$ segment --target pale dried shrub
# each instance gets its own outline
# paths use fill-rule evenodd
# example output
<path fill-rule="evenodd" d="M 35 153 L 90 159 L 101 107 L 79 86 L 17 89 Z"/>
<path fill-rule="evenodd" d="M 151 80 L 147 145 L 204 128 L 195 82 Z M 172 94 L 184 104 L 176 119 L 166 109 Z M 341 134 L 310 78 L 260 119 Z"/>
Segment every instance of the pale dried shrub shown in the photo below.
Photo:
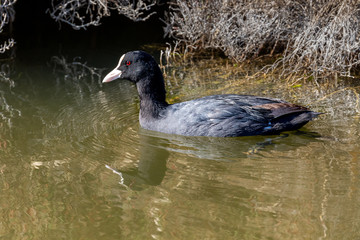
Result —
<path fill-rule="evenodd" d="M 299 74 L 318 76 L 337 75 L 351 76 L 351 71 L 359 66 L 359 47 L 360 41 L 359 30 L 360 16 L 359 18 L 360 2 L 348 0 L 324 0 L 320 1 L 304 0 L 273 0 L 269 1 L 261 0 L 248 1 L 244 0 L 215 0 L 211 1 L 197 0 L 174 0 L 171 4 L 169 12 L 165 21 L 167 25 L 165 31 L 168 35 L 174 38 L 177 46 L 182 46 L 182 52 L 187 53 L 192 50 L 211 49 L 218 49 L 237 61 L 242 61 L 266 54 L 282 53 L 280 59 L 271 67 L 266 70 L 282 69 L 281 73 L 286 75 Z M 177 51 L 181 48 L 177 47 Z"/>
<path fill-rule="evenodd" d="M 301 31 L 292 34 L 285 51 L 283 55 L 284 57 L 274 64 L 273 68 L 280 64 L 286 74 L 295 74 L 301 71 L 305 71 L 315 77 L 331 75 L 332 74 L 351 77 L 351 71 L 355 68 L 359 66 L 360 60 L 360 11 L 360 6 L 358 1 L 347 1 L 337 0 L 335 1 L 326 1 L 312 5 L 312 8 L 306 12 L 306 19 L 302 26 Z"/>
<path fill-rule="evenodd" d="M 284 19 L 285 15 L 289 14 L 289 10 L 298 6 L 292 2 L 272 1 L 265 1 L 261 0 L 255 1 L 218 0 L 210 1 L 201 1 L 197 0 L 193 1 L 176 0 L 171 4 L 170 11 L 166 20 L 167 24 L 166 33 L 177 40 L 179 44 L 184 44 L 187 49 L 219 49 L 225 52 L 229 56 L 240 61 L 259 55 L 260 51 L 266 48 L 273 50 L 279 43 L 283 44 L 296 25 Z"/>

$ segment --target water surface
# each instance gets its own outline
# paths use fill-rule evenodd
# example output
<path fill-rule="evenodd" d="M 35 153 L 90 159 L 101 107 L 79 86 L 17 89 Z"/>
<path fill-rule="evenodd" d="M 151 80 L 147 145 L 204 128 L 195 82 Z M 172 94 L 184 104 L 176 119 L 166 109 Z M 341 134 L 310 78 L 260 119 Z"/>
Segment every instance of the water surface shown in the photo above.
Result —
<path fill-rule="evenodd" d="M 211 94 L 226 93 L 252 94 L 280 98 L 310 107 L 317 111 L 326 113 L 300 130 L 279 135 L 229 138 L 187 137 L 163 134 L 140 129 L 138 122 L 139 101 L 135 86 L 126 81 L 118 81 L 103 85 L 101 79 L 116 63 L 112 59 L 97 65 L 83 65 L 87 59 L 74 59 L 57 55 L 44 57 L 42 62 L 18 61 L 8 63 L 9 74 L 0 79 L 0 159 L 1 195 L 0 236 L 6 239 L 356 239 L 360 237 L 360 149 L 359 84 L 343 80 L 336 84 L 321 82 L 303 83 L 275 82 L 261 76 L 245 80 L 246 70 L 223 60 L 200 60 L 166 67 L 166 80 L 169 102 L 177 102 Z"/>

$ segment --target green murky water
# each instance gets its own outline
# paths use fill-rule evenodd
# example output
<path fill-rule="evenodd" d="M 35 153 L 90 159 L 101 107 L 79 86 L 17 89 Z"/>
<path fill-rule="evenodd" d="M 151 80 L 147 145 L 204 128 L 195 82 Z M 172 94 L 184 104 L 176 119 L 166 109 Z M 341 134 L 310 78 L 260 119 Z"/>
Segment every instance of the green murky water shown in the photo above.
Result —
<path fill-rule="evenodd" d="M 100 82 L 107 70 L 92 69 L 97 66 L 81 65 L 86 62 L 75 58 L 75 63 L 60 56 L 44 58 L 43 62 L 17 61 L 2 65 L 5 73 L 0 80 L 0 193 L 0 235 L 2 239 L 356 239 L 360 238 L 360 130 L 359 85 L 342 81 L 336 85 L 310 83 L 306 85 L 277 83 L 259 77 L 252 80 L 242 80 L 245 73 L 223 61 L 199 61 L 166 68 L 168 97 L 172 103 L 211 94 L 224 93 L 251 94 L 282 98 L 326 113 L 299 131 L 285 133 L 278 136 L 264 136 L 233 138 L 184 137 L 151 132 L 139 128 L 138 120 L 139 102 L 135 87 L 130 82 L 118 81 L 103 86 Z M 117 63 L 110 61 L 100 65 L 111 68 Z"/>

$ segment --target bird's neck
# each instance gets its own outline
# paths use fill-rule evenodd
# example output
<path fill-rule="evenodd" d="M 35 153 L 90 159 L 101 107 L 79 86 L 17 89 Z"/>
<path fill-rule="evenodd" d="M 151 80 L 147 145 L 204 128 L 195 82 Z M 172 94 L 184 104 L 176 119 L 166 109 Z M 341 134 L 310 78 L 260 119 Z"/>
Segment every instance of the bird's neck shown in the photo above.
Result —
<path fill-rule="evenodd" d="M 138 92 L 140 99 L 140 114 L 144 117 L 149 117 L 158 118 L 160 111 L 168 106 L 168 104 L 166 101 L 166 94 L 164 82 L 162 75 L 153 76 L 155 75 L 149 75 L 144 79 L 136 84 Z"/>
<path fill-rule="evenodd" d="M 166 103 L 161 103 L 154 101 L 149 101 L 146 99 L 140 99 L 140 116 L 141 118 L 150 119 L 157 119 L 161 118 L 161 111 L 167 107 L 169 105 Z"/>

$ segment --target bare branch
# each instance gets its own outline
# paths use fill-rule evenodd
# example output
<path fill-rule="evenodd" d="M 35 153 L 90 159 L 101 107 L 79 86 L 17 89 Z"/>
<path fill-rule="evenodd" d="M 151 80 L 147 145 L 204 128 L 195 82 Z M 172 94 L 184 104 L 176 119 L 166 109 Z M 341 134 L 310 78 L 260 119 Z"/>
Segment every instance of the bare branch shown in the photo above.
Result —
<path fill-rule="evenodd" d="M 350 77 L 352 69 L 360 65 L 360 20 L 359 13 L 360 9 L 357 3 L 350 1 L 341 1 L 339 0 L 326 2 L 320 5 L 314 6 L 300 32 L 292 36 L 285 50 L 284 57 L 277 62 L 274 66 L 281 64 L 286 74 L 293 73 L 305 70 L 315 77 L 320 75 L 337 74 Z"/>
<path fill-rule="evenodd" d="M 4 26 L 6 26 L 8 23 L 13 21 L 15 17 L 14 4 L 18 1 L 16 0 L 2 0 L 0 6 L 0 34 L 3 30 Z"/>
<path fill-rule="evenodd" d="M 156 12 L 149 12 L 156 3 L 156 0 L 139 0 L 134 7 L 133 1 L 129 0 L 51 0 L 51 9 L 46 10 L 54 20 L 60 23 L 64 23 L 68 24 L 73 28 L 77 30 L 80 29 L 85 29 L 90 26 L 98 26 L 102 17 L 110 16 L 111 11 L 116 11 L 120 14 L 124 15 L 134 21 L 145 21 Z"/>
<path fill-rule="evenodd" d="M 273 0 L 269 1 L 261 0 L 214 0 L 210 1 L 198 0 L 174 0 L 166 19 L 165 33 L 174 38 L 178 47 L 183 46 L 185 52 L 202 49 L 218 49 L 222 51 L 228 56 L 238 61 L 242 61 L 266 54 L 283 53 L 282 58 L 273 65 L 270 71 L 282 66 L 283 74 L 290 74 L 305 71 L 312 76 L 335 74 L 350 76 L 352 69 L 359 66 L 360 62 L 360 6 L 357 1 L 347 0 L 331 0 L 315 1 L 293 0 Z"/>
<path fill-rule="evenodd" d="M 0 46 L 0 53 L 3 53 L 8 50 L 14 46 L 15 42 L 13 38 L 10 38 L 1 45 Z"/>
<path fill-rule="evenodd" d="M 2 0 L 0 6 L 0 33 L 2 33 L 5 26 L 10 22 L 14 21 L 15 17 L 15 15 L 14 4 L 18 1 L 16 0 Z M 0 46 L 0 53 L 4 53 L 7 50 L 14 46 L 15 42 L 14 39 L 10 38 L 1 45 Z"/>

